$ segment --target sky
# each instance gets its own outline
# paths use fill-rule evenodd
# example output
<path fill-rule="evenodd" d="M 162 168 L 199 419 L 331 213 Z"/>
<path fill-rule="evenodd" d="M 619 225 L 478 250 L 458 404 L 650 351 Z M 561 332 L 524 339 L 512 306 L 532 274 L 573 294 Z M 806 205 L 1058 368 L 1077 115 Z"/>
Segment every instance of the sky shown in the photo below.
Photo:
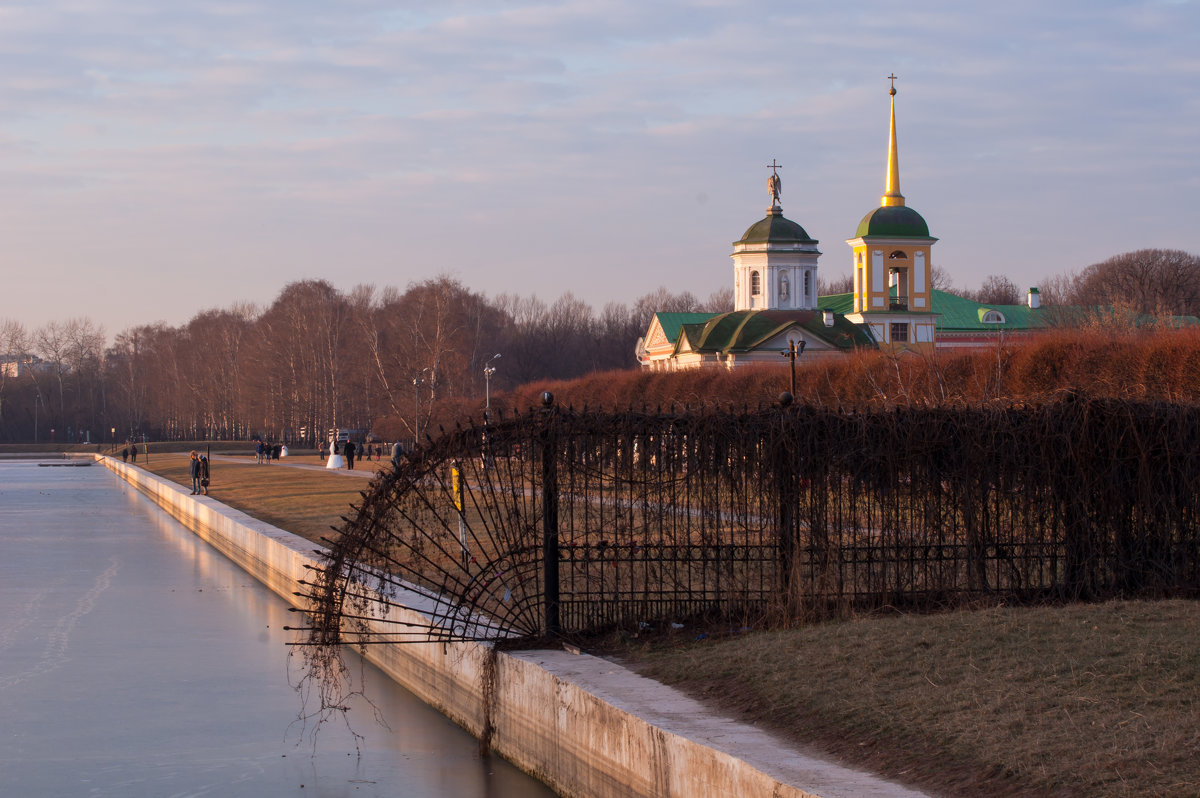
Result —
<path fill-rule="evenodd" d="M 156 321 L 178 326 L 202 311 L 251 302 L 265 308 L 289 281 L 323 278 L 345 292 L 360 284 L 399 287 L 446 274 L 491 297 L 507 292 L 551 301 L 569 291 L 598 310 L 609 301 L 628 303 L 660 286 L 705 296 L 732 285 L 732 244 L 769 206 L 767 163 L 782 163 L 782 211 L 821 243 L 820 274 L 825 280 L 850 274 L 849 238 L 883 193 L 888 126 L 888 75 L 895 73 L 901 191 L 939 239 L 931 256 L 959 288 L 977 288 L 989 274 L 1004 274 L 1022 288 L 1127 251 L 1150 247 L 1200 251 L 1200 0 L 1008 0 L 1003 3 L 860 0 L 849 4 L 782 0 L 492 2 L 481 0 L 400 3 L 381 0 L 5 0 L 0 7 L 0 314 L 29 327 L 86 316 L 109 333 Z"/>

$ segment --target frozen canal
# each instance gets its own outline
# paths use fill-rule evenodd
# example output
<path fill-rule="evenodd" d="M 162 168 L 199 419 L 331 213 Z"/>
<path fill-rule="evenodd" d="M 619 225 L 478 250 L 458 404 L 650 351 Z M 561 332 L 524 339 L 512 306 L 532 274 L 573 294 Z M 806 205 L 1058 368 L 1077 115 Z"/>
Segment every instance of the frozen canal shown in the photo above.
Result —
<path fill-rule="evenodd" d="M 379 727 L 364 704 L 351 711 L 355 729 L 366 736 L 357 755 L 352 737 L 339 722 L 324 726 L 315 746 L 297 720 L 302 704 L 291 684 L 296 678 L 282 626 L 298 621 L 284 602 L 102 467 L 40 467 L 30 462 L 0 461 L 0 796 L 358 796 L 548 798 L 553 793 L 497 757 L 481 758 L 474 739 L 367 665 L 365 689 L 391 728 Z"/>

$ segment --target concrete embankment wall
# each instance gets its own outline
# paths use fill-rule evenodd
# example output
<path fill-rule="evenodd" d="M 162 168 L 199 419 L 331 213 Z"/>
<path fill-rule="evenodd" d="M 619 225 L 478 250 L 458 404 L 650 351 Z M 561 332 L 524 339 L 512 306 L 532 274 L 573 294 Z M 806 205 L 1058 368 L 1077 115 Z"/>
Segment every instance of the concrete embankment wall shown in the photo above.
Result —
<path fill-rule="evenodd" d="M 478 737 L 482 734 L 490 713 L 492 749 L 567 797 L 610 798 L 633 796 L 819 798 L 846 796 L 914 796 L 918 794 L 824 763 L 815 771 L 811 760 L 778 747 L 776 743 L 748 727 L 718 718 L 707 718 L 701 707 L 678 693 L 597 658 L 550 650 L 495 655 L 495 680 L 485 708 L 484 673 L 491 649 L 475 643 L 368 646 L 367 656 L 396 681 Z M 106 466 L 156 502 L 163 509 L 292 604 L 310 565 L 317 565 L 314 544 L 205 497 L 192 497 L 176 484 L 110 458 L 97 456 Z M 714 742 L 756 752 L 755 764 L 711 746 Z M 695 735 L 667 730 L 677 724 L 700 729 Z M 821 784 L 821 795 L 788 784 Z"/>

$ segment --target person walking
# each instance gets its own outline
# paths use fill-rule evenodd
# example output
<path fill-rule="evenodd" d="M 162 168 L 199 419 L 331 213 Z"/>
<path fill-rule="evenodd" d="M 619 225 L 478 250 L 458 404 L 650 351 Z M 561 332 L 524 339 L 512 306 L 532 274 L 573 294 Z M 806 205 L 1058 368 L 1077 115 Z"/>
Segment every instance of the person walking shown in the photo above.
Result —
<path fill-rule="evenodd" d="M 191 495 L 196 495 L 200 493 L 201 485 L 201 466 L 198 452 L 194 450 L 190 454 L 190 461 L 189 470 L 192 481 L 192 488 Z"/>
<path fill-rule="evenodd" d="M 348 470 L 354 470 L 354 460 L 356 452 L 356 446 L 352 441 L 347 440 L 343 448 L 343 452 L 345 456 Z"/>
<path fill-rule="evenodd" d="M 128 445 L 122 449 L 122 454 L 123 462 L 128 463 L 129 457 L 129 450 Z"/>
<path fill-rule="evenodd" d="M 202 454 L 199 458 L 200 468 L 200 483 L 201 491 L 204 495 L 208 495 L 208 490 L 210 482 L 210 466 L 208 457 Z"/>

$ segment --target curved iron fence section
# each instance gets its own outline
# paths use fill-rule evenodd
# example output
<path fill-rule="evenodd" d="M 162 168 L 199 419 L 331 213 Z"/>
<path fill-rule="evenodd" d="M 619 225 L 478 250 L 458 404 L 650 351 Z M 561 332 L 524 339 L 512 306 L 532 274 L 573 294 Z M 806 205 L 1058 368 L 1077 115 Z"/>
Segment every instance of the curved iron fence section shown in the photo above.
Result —
<path fill-rule="evenodd" d="M 1193 595 L 1200 586 L 1200 411 L 1188 406 L 1071 398 L 1039 407 L 928 408 L 858 413 L 803 406 L 738 413 L 711 411 L 668 413 L 543 410 L 446 433 L 374 483 L 345 525 L 311 594 L 323 634 L 359 642 L 528 638 L 717 615 L 747 623 L 789 621 L 891 605 L 912 608 L 959 606 L 980 600 L 1068 600 L 1171 593 Z M 379 633 L 392 606 L 419 608 L 433 622 Z"/>

